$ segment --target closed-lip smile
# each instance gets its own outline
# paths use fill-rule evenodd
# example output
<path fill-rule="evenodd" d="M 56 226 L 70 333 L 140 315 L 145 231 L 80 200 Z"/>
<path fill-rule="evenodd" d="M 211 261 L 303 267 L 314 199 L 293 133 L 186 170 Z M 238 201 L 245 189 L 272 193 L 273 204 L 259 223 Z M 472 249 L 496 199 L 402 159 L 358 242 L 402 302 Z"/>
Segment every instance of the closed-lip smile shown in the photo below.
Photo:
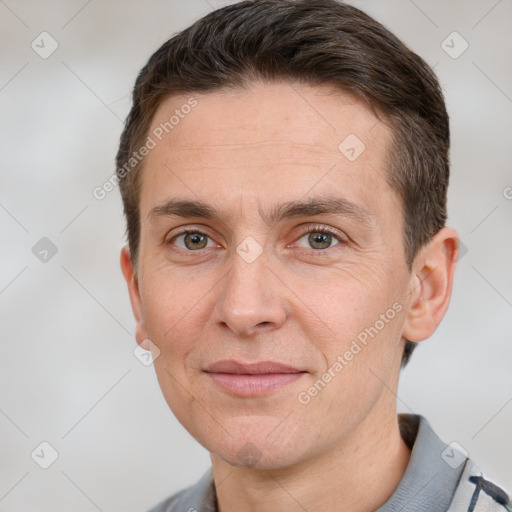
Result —
<path fill-rule="evenodd" d="M 253 363 L 243 363 L 233 360 L 221 360 L 210 365 L 203 371 L 211 378 L 215 384 L 225 391 L 233 395 L 241 397 L 254 397 L 268 394 L 302 377 L 307 372 L 288 365 L 272 361 L 265 361 Z"/>

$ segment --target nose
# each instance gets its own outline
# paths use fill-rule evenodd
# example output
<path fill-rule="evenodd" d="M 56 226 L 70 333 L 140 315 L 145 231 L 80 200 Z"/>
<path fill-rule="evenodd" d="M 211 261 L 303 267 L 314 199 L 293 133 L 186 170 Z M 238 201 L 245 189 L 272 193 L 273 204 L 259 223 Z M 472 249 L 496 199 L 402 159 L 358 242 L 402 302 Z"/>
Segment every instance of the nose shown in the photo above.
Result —
<path fill-rule="evenodd" d="M 216 303 L 214 311 L 215 324 L 228 328 L 239 337 L 247 338 L 256 333 L 275 330 L 283 325 L 287 315 L 285 294 L 283 294 L 283 284 L 269 267 L 264 252 L 254 261 L 248 263 L 238 253 L 234 253 L 229 264 L 231 268 L 221 286 L 221 291 Z"/>

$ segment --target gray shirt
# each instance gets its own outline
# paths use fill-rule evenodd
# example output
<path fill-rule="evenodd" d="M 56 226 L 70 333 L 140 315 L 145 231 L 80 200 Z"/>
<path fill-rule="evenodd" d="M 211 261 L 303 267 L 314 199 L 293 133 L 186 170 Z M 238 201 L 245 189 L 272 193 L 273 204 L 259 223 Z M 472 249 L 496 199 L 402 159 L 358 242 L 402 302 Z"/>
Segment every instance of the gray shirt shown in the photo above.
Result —
<path fill-rule="evenodd" d="M 446 512 L 449 508 L 464 470 L 469 471 L 471 465 L 465 455 L 440 440 L 424 417 L 417 415 L 402 414 L 398 416 L 401 435 L 411 450 L 410 460 L 400 483 L 391 496 L 376 512 Z M 217 512 L 216 494 L 211 467 L 196 484 L 158 503 L 150 512 Z M 465 483 L 469 486 L 464 489 L 464 502 L 469 501 L 474 485 Z M 500 510 L 504 509 L 497 505 Z"/>

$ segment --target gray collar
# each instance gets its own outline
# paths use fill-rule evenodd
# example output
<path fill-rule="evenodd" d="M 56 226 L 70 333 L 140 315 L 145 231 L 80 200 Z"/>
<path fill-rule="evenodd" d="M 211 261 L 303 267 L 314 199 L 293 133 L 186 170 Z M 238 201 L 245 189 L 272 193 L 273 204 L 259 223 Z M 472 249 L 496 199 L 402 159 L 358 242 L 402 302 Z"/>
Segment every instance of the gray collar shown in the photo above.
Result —
<path fill-rule="evenodd" d="M 438 438 L 425 418 L 418 415 L 398 414 L 401 436 L 412 451 L 410 460 L 401 482 L 386 503 L 375 512 L 445 512 L 448 508 L 464 468 L 465 460 L 457 460 L 457 468 L 450 458 L 450 448 Z M 196 484 L 161 502 L 148 512 L 173 512 L 177 511 L 204 512 L 217 512 L 216 494 L 211 467 Z"/>
<path fill-rule="evenodd" d="M 376 512 L 447 512 L 463 471 L 466 459 L 454 458 L 454 453 L 435 433 L 426 419 L 420 415 L 398 414 L 401 436 L 412 450 L 409 463 L 400 483 L 391 496 Z"/>

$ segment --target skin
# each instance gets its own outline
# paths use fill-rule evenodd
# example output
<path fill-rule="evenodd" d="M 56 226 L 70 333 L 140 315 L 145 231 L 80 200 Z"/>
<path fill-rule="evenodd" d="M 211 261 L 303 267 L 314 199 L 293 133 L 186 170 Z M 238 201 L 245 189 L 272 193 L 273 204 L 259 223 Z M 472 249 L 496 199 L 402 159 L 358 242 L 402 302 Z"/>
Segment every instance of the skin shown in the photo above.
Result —
<path fill-rule="evenodd" d="M 445 227 L 417 254 L 411 271 L 407 268 L 402 238 L 403 214 L 399 197 L 386 181 L 385 156 L 390 143 L 390 129 L 376 118 L 366 105 L 328 86 L 310 87 L 282 83 L 254 84 L 247 90 L 194 94 L 199 104 L 148 154 L 144 166 L 140 201 L 141 233 L 138 269 L 134 269 L 127 247 L 121 251 L 121 265 L 128 287 L 136 324 L 136 341 L 147 349 L 154 343 L 160 353 L 153 363 L 166 401 L 183 426 L 210 452 L 220 511 L 321 510 L 374 511 L 392 495 L 406 468 L 411 453 L 399 435 L 395 398 L 405 338 L 416 342 L 431 336 L 448 308 L 458 247 L 456 231 Z M 203 370 L 212 362 L 231 359 L 243 362 L 276 361 L 305 371 L 297 380 L 261 397 L 236 397 L 217 386 Z M 266 214 L 284 202 L 326 197 L 344 198 L 365 212 L 363 217 L 342 213 L 323 213 L 268 221 Z M 311 387 L 349 349 L 352 341 L 397 302 L 402 308 L 306 405 L 296 397 Z M 219 211 L 219 218 L 169 216 L 149 213 L 171 199 L 203 201 Z M 189 97 L 171 97 L 159 106 L 150 131 L 167 120 Z M 367 147 L 355 161 L 349 161 L 337 147 L 350 134 L 355 134 Z M 262 252 L 250 263 L 235 250 L 248 236 L 256 240 Z M 207 246 L 199 249 L 184 236 L 175 237 L 184 226 L 207 233 Z M 307 231 L 320 232 L 327 227 L 336 231 L 324 249 L 309 240 Z M 248 250 L 255 256 L 258 245 Z"/>

